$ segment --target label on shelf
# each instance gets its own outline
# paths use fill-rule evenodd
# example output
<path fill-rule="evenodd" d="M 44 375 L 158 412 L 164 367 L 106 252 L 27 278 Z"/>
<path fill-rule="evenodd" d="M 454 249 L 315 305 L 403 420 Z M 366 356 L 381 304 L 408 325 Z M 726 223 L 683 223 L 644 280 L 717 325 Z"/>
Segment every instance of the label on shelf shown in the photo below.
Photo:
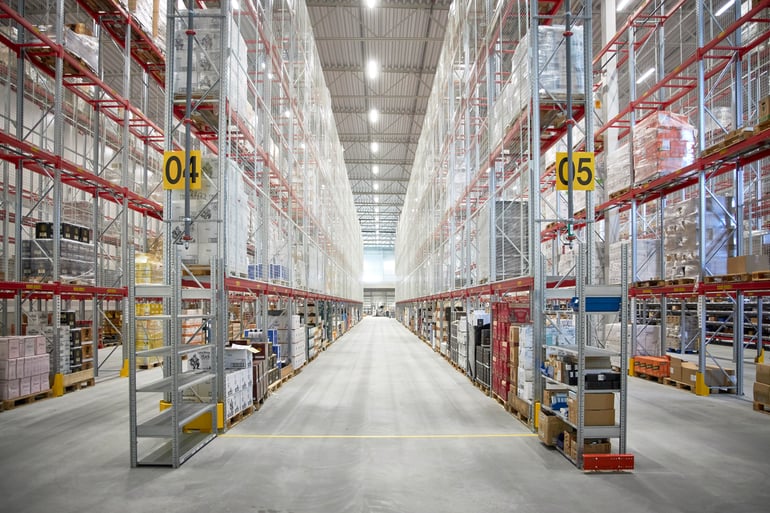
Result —
<path fill-rule="evenodd" d="M 572 166 L 574 170 L 572 189 L 587 191 L 595 189 L 595 161 L 593 152 L 573 152 L 572 157 Z M 556 190 L 568 190 L 569 186 L 569 177 L 568 152 L 557 152 L 556 157 Z"/>
<path fill-rule="evenodd" d="M 166 190 L 183 190 L 186 182 L 182 179 L 189 176 L 191 190 L 197 190 L 201 189 L 201 164 L 202 156 L 200 150 L 192 150 L 190 154 L 189 167 L 183 165 L 185 158 L 185 151 L 165 151 L 163 165 L 163 188 Z"/>

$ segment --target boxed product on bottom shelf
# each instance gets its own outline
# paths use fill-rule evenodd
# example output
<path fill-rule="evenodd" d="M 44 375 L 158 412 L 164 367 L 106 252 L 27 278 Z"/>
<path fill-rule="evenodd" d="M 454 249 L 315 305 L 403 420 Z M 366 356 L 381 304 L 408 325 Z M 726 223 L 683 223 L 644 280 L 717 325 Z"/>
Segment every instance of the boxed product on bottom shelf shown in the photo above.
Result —
<path fill-rule="evenodd" d="M 565 429 L 566 425 L 564 421 L 559 417 L 549 412 L 541 410 L 538 419 L 538 437 L 546 446 L 556 446 L 559 438 Z"/>
<path fill-rule="evenodd" d="M 46 338 L 42 336 L 26 336 L 22 337 L 0 337 L 0 400 L 12 400 L 17 398 L 39 393 L 49 389 L 50 358 L 46 351 Z"/>
<path fill-rule="evenodd" d="M 755 403 L 759 403 L 770 407 L 770 364 L 756 364 L 756 380 L 753 386 L 753 399 Z"/>
<path fill-rule="evenodd" d="M 584 441 L 583 450 L 583 454 L 610 454 L 612 451 L 611 443 L 609 439 L 588 439 Z M 577 453 L 578 445 L 576 432 L 572 430 L 567 430 L 563 432 L 564 444 L 563 448 L 564 452 L 574 460 L 577 459 Z"/>

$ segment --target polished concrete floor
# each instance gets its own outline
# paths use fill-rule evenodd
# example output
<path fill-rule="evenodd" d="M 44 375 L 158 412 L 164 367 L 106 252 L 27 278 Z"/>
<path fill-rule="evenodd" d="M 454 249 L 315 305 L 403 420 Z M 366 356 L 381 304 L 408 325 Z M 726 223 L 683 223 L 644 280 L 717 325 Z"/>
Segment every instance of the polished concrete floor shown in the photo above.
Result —
<path fill-rule="evenodd" d="M 726 395 L 701 398 L 676 389 L 636 379 L 630 381 L 629 450 L 636 455 L 636 471 L 625 474 L 582 474 L 559 454 L 542 446 L 528 430 L 393 319 L 368 317 L 269 398 L 262 409 L 207 446 L 180 469 L 129 468 L 127 381 L 118 378 L 101 381 L 96 387 L 0 413 L 0 512 L 218 512 L 299 513 L 394 512 L 537 512 L 765 513 L 770 510 L 770 416 L 753 412 L 749 402 Z M 153 379 L 158 370 L 142 372 L 141 380 Z M 149 399 L 141 409 L 152 409 L 158 403 Z"/>

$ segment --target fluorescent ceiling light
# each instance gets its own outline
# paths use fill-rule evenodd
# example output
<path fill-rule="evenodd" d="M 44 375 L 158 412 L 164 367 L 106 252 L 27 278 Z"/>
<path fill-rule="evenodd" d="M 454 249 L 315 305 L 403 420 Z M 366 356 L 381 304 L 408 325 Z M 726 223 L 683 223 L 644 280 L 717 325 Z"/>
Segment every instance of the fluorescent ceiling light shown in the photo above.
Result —
<path fill-rule="evenodd" d="M 655 68 L 650 68 L 643 74 L 637 79 L 636 84 L 640 84 L 649 78 L 655 72 Z"/>
<path fill-rule="evenodd" d="M 374 202 L 377 203 L 379 203 L 379 197 L 374 196 L 376 197 L 374 197 Z"/>
<path fill-rule="evenodd" d="M 372 59 L 367 62 L 366 67 L 366 76 L 371 80 L 376 79 L 379 73 L 379 65 L 376 61 Z"/>
<path fill-rule="evenodd" d="M 373 189 L 376 190 L 374 191 L 379 190 L 379 184 L 376 182 L 373 183 Z"/>
<path fill-rule="evenodd" d="M 376 124 L 379 119 L 379 112 L 376 108 L 372 108 L 368 113 L 369 121 L 374 124 L 375 122 Z"/>
<path fill-rule="evenodd" d="M 730 0 L 727 2 L 721 7 L 716 11 L 715 16 L 720 16 L 726 12 L 735 2 L 734 0 Z"/>
<path fill-rule="evenodd" d="M 365 0 L 365 5 L 371 9 L 373 9 L 376 7 L 377 1 L 375 0 Z"/>
<path fill-rule="evenodd" d="M 379 166 L 375 165 L 372 168 L 372 172 L 374 175 L 378 175 L 379 171 Z"/>
<path fill-rule="evenodd" d="M 291 117 L 291 111 L 292 110 L 288 109 L 284 112 L 284 117 L 289 118 Z"/>
<path fill-rule="evenodd" d="M 379 146 L 378 142 L 372 142 L 371 145 L 371 150 L 373 153 L 377 153 L 379 150 Z"/>
<path fill-rule="evenodd" d="M 624 10 L 631 2 L 631 0 L 620 0 L 615 10 L 619 12 Z"/>

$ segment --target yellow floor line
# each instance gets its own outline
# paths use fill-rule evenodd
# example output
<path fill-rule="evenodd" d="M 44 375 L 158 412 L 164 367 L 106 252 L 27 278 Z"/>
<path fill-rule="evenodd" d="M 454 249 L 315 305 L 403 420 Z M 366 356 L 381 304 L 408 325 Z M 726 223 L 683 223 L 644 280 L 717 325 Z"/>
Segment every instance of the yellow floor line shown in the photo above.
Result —
<path fill-rule="evenodd" d="M 514 434 L 463 434 L 454 435 L 450 434 L 444 435 L 439 434 L 431 435 L 291 435 L 269 434 L 227 434 L 219 435 L 220 438 L 261 439 L 451 439 L 506 438 L 537 437 L 537 433 L 516 433 Z"/>

